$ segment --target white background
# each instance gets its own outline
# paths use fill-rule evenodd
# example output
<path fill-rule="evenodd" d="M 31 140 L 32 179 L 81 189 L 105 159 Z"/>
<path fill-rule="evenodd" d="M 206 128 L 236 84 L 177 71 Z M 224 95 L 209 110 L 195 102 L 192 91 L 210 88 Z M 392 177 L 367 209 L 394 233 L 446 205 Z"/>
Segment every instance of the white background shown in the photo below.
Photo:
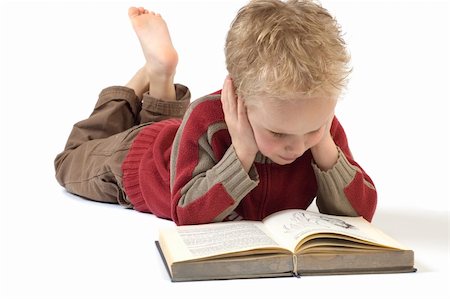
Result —
<path fill-rule="evenodd" d="M 337 109 L 337 115 L 346 130 L 354 156 L 375 182 L 379 196 L 378 210 L 374 218 L 375 224 L 415 251 L 418 273 L 412 274 L 313 277 L 185 283 L 170 283 L 154 245 L 158 228 L 174 223 L 112 205 L 93 203 L 68 194 L 54 180 L 53 159 L 63 148 L 73 123 L 89 116 L 101 88 L 125 84 L 144 62 L 140 47 L 126 15 L 129 5 L 141 5 L 161 13 L 167 22 L 180 58 L 176 80 L 190 86 L 193 99 L 221 88 L 225 74 L 223 47 L 227 29 L 236 12 L 247 1 L 165 1 L 81 2 L 32 2 L 10 1 L 0 5 L 0 102 L 1 157 L 0 226 L 0 298 L 150 298 L 157 297 L 210 298 L 299 296 L 361 298 L 447 298 L 449 294 L 449 133 L 449 36 L 449 4 L 443 1 L 321 1 L 341 23 L 352 57 L 353 71 L 348 89 Z"/>

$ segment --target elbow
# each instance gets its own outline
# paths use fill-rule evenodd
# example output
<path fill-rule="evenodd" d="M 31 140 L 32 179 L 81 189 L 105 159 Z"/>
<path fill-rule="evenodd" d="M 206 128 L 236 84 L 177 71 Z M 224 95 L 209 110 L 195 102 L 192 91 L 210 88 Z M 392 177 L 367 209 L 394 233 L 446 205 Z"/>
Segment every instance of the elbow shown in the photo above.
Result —
<path fill-rule="evenodd" d="M 368 221 L 371 222 L 375 213 L 377 205 L 377 192 L 375 188 L 372 184 L 366 184 L 366 183 L 362 175 L 358 175 L 352 183 L 348 187 L 343 190 L 348 200 L 352 206 L 356 213 L 364 218 Z"/>

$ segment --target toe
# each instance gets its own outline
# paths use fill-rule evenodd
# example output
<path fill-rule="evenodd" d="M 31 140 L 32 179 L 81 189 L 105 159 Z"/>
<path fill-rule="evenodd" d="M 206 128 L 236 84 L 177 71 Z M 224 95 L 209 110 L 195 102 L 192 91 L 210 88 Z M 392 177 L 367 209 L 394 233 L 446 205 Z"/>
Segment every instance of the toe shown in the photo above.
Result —
<path fill-rule="evenodd" d="M 140 12 L 138 8 L 134 7 L 130 7 L 128 11 L 128 14 L 130 18 L 132 18 L 136 16 L 140 15 Z"/>

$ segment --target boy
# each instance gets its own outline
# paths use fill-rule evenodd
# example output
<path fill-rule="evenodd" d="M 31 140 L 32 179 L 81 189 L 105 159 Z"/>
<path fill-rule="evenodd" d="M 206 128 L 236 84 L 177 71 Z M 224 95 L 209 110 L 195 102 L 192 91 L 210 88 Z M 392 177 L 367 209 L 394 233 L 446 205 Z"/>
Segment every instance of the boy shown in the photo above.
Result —
<path fill-rule="evenodd" d="M 376 208 L 376 191 L 370 178 L 353 159 L 343 129 L 334 115 L 335 104 L 348 74 L 348 56 L 337 24 L 325 9 L 310 1 L 291 1 L 264 0 L 252 1 L 240 10 L 232 24 L 226 40 L 225 53 L 229 75 L 225 80 L 222 90 L 190 103 L 190 95 L 187 88 L 173 82 L 178 58 L 165 23 L 161 16 L 142 8 L 129 8 L 129 17 L 143 49 L 146 63 L 125 87 L 115 86 L 102 90 L 92 115 L 87 119 L 75 124 L 64 151 L 55 158 L 56 178 L 68 191 L 93 200 L 116 203 L 174 221 L 178 225 L 245 219 L 259 220 L 272 213 L 289 208 L 307 208 L 315 197 L 320 212 L 352 216 L 361 215 L 370 221 Z"/>

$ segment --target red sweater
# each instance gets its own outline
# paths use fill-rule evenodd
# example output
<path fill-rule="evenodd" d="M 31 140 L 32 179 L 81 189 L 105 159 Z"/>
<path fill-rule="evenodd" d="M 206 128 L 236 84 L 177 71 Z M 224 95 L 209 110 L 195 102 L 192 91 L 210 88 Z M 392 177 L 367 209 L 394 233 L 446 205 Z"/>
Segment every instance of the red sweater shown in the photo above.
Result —
<path fill-rule="evenodd" d="M 326 172 L 321 171 L 313 162 L 312 155 L 309 151 L 289 165 L 277 165 L 259 153 L 249 173 L 244 171 L 235 153 L 224 119 L 219 92 L 193 102 L 182 120 L 173 119 L 159 122 L 145 127 L 136 138 L 122 166 L 124 190 L 137 211 L 152 213 L 161 218 L 171 219 L 179 225 L 243 219 L 260 220 L 272 213 L 285 209 L 296 208 L 306 209 L 316 199 L 320 212 L 353 216 L 360 215 L 371 221 L 376 207 L 376 192 L 372 180 L 353 159 L 349 148 L 344 130 L 336 118 L 333 121 L 330 132 L 339 150 L 340 156 L 334 168 Z"/>

